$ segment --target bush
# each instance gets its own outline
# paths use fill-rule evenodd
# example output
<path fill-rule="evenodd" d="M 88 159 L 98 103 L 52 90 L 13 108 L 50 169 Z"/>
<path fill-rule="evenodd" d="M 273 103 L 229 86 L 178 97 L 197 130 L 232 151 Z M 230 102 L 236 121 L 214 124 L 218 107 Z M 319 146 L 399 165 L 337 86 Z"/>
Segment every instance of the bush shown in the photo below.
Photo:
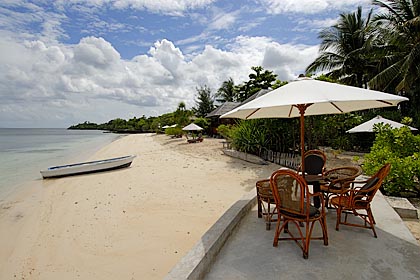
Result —
<path fill-rule="evenodd" d="M 223 138 L 228 139 L 232 139 L 232 135 L 233 131 L 234 130 L 232 125 L 225 125 L 221 124 L 223 125 L 219 125 L 217 129 L 217 133 L 221 135 Z"/>
<path fill-rule="evenodd" d="M 201 117 L 199 118 L 198 118 L 193 122 L 197 125 L 201 127 L 205 130 L 209 127 L 209 123 L 208 119 L 204 118 L 205 117 Z"/>
<path fill-rule="evenodd" d="M 419 182 L 420 174 L 420 135 L 414 136 L 406 126 L 399 129 L 392 129 L 387 125 L 381 125 L 375 129 L 377 134 L 370 153 L 365 156 L 363 168 L 367 175 L 373 175 L 378 169 L 386 163 L 391 163 L 391 171 L 385 180 L 382 186 L 384 192 L 388 195 L 407 197 L 420 197 L 420 186 Z"/>
<path fill-rule="evenodd" d="M 165 134 L 173 136 L 172 135 L 178 136 L 182 135 L 182 131 L 183 132 L 181 128 L 179 127 L 169 127 L 171 128 L 166 128 L 165 130 Z"/>
<path fill-rule="evenodd" d="M 269 133 L 261 124 L 264 122 L 261 120 L 248 120 L 246 121 L 241 121 L 232 131 L 232 144 L 237 150 L 248 153 L 258 154 L 262 148 L 266 146 L 268 141 Z"/>

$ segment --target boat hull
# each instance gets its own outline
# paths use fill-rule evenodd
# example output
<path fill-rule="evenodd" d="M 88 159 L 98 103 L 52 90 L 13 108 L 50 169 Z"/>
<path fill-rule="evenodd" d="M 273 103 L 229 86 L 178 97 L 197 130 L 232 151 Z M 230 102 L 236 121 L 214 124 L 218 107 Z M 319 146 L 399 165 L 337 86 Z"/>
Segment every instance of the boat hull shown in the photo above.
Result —
<path fill-rule="evenodd" d="M 68 176 L 85 174 L 106 171 L 123 168 L 130 166 L 135 156 L 126 156 L 122 157 L 108 159 L 88 162 L 72 164 L 67 165 L 50 167 L 46 170 L 40 171 L 43 178 L 56 178 Z"/>

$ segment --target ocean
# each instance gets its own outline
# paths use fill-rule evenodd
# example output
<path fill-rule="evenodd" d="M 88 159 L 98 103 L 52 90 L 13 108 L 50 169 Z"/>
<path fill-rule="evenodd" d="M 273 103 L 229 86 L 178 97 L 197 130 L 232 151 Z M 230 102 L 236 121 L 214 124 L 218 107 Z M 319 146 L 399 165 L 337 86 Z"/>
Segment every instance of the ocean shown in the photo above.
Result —
<path fill-rule="evenodd" d="M 78 130 L 56 129 L 34 128 L 0 128 L 0 200 L 16 191 L 23 182 L 34 180 L 41 179 L 40 170 L 53 166 L 69 163 L 73 159 L 84 159 L 91 155 L 102 147 L 120 137 L 120 135 L 94 130 Z"/>

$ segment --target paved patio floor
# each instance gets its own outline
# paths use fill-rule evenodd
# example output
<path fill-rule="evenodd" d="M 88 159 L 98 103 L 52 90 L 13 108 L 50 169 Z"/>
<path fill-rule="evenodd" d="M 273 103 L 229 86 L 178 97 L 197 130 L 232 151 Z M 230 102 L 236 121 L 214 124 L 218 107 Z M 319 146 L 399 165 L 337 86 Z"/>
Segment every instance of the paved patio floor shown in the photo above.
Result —
<path fill-rule="evenodd" d="M 225 244 L 217 256 L 214 264 L 210 267 L 205 279 L 209 280 L 214 279 L 324 279 L 420 279 L 420 246 L 395 211 L 391 208 L 379 192 L 375 198 L 372 206 L 374 215 L 377 223 L 376 227 L 378 238 L 374 238 L 371 230 L 340 225 L 340 231 L 335 230 L 336 215 L 335 210 L 330 210 L 327 215 L 329 246 L 324 246 L 322 241 L 314 240 L 310 243 L 309 259 L 303 259 L 301 249 L 292 241 L 279 241 L 278 247 L 272 247 L 275 223 L 270 231 L 265 230 L 265 223 L 263 219 L 257 219 L 256 206 L 245 216 Z M 316 224 L 313 235 L 320 235 L 320 225 Z"/>

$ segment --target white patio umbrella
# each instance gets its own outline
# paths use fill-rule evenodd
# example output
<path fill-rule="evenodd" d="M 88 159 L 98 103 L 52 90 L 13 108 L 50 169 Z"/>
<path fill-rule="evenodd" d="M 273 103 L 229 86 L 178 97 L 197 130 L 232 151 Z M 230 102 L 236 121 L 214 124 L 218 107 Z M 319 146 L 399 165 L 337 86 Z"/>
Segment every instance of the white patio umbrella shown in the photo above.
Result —
<path fill-rule="evenodd" d="M 380 123 L 384 124 L 388 124 L 393 128 L 400 128 L 407 125 L 405 125 L 388 119 L 382 117 L 378 115 L 374 118 L 355 127 L 345 132 L 350 133 L 369 132 L 373 132 L 373 128 L 375 124 L 380 124 Z M 410 126 L 406 126 L 411 130 L 418 130 L 415 128 Z"/>
<path fill-rule="evenodd" d="M 166 125 L 161 128 L 165 129 L 171 127 L 167 125 Z"/>
<path fill-rule="evenodd" d="M 304 115 L 337 114 L 366 109 L 395 106 L 402 101 L 408 100 L 408 98 L 376 91 L 310 79 L 304 78 L 289 83 L 232 110 L 220 117 L 223 118 L 237 118 L 246 119 L 269 118 L 289 118 L 300 117 L 301 152 L 302 160 L 302 168 L 304 171 Z"/>
<path fill-rule="evenodd" d="M 183 128 L 182 129 L 182 130 L 187 131 L 199 131 L 204 129 L 199 126 L 193 123 L 192 123 L 188 125 Z"/>

